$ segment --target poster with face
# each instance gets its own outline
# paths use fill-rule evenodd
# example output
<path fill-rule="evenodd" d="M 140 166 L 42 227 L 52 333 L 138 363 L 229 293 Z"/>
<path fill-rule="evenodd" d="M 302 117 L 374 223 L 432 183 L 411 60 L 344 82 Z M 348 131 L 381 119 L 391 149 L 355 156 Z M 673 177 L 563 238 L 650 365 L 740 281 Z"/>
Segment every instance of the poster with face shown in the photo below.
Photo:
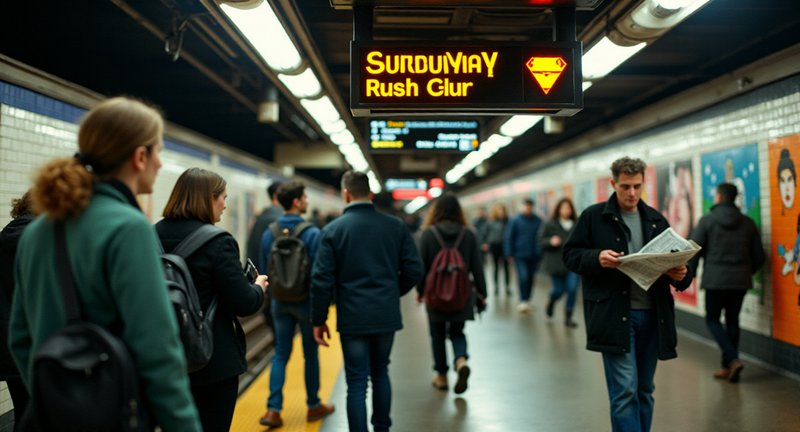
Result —
<path fill-rule="evenodd" d="M 768 141 L 771 224 L 771 264 L 773 309 L 773 336 L 777 339 L 796 345 L 800 345 L 800 266 L 798 260 L 800 253 L 800 205 L 796 201 L 797 187 L 797 162 L 800 162 L 800 134 Z"/>
<path fill-rule="evenodd" d="M 683 237 L 688 238 L 694 226 L 694 187 L 691 159 L 676 161 L 656 166 L 657 190 L 658 201 L 655 206 L 666 218 L 675 232 Z M 697 292 L 696 283 L 692 282 L 689 288 L 681 292 L 673 290 L 675 301 L 692 306 L 697 306 Z"/>
<path fill-rule="evenodd" d="M 751 144 L 742 147 L 701 155 L 702 177 L 702 184 L 703 214 L 707 214 L 713 205 L 717 185 L 724 182 L 731 183 L 737 187 L 738 193 L 735 203 L 744 214 L 751 218 L 759 229 L 761 225 L 761 216 L 757 144 Z M 748 293 L 761 296 L 763 292 L 762 283 L 762 272 L 758 271 L 753 278 L 754 289 Z"/>

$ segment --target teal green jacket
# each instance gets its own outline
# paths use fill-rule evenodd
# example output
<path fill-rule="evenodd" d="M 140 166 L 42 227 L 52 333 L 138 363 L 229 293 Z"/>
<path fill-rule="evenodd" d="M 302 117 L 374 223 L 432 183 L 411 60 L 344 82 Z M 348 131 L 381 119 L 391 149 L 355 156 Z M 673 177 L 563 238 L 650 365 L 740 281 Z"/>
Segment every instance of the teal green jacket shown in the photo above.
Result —
<path fill-rule="evenodd" d="M 156 236 L 152 225 L 123 192 L 108 184 L 97 184 L 89 205 L 79 217 L 68 219 L 66 223 L 67 250 L 84 319 L 108 328 L 122 324 L 122 337 L 135 361 L 143 391 L 152 409 L 155 420 L 165 431 L 202 431 L 199 417 L 192 398 L 176 320 L 168 298 L 167 290 L 157 250 Z M 20 241 L 15 266 L 16 289 L 13 299 L 8 347 L 26 385 L 30 389 L 31 361 L 40 344 L 65 325 L 65 321 L 55 255 L 54 224 L 45 217 L 39 217 L 27 227 Z"/>

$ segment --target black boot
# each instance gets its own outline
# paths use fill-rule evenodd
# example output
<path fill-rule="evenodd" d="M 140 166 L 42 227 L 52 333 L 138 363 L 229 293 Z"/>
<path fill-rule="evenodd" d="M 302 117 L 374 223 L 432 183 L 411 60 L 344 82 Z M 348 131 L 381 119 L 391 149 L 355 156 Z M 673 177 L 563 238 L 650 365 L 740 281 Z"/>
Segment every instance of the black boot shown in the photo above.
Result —
<path fill-rule="evenodd" d="M 567 312 L 566 310 L 565 324 L 567 327 L 574 328 L 578 327 L 578 323 L 572 320 L 573 311 L 572 310 L 568 310 Z"/>
<path fill-rule="evenodd" d="M 548 318 L 552 318 L 552 317 L 554 313 L 554 302 L 552 298 L 551 297 L 548 301 L 546 308 L 546 314 Z"/>

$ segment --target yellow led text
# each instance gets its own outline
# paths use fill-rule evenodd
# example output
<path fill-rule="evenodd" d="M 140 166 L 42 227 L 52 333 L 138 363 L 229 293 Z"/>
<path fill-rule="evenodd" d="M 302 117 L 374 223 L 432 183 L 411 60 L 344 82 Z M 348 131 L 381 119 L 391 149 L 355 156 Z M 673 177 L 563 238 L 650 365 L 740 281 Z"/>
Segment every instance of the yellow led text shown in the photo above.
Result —
<path fill-rule="evenodd" d="M 472 74 L 484 74 L 484 67 L 486 77 L 493 78 L 495 65 L 498 55 L 497 51 L 466 55 L 459 51 L 454 54 L 448 51 L 443 54 L 430 55 L 386 54 L 376 50 L 368 53 L 366 57 L 368 65 L 365 69 L 369 74 L 376 75 L 385 73 L 390 74 L 443 74 L 447 75 Z"/>

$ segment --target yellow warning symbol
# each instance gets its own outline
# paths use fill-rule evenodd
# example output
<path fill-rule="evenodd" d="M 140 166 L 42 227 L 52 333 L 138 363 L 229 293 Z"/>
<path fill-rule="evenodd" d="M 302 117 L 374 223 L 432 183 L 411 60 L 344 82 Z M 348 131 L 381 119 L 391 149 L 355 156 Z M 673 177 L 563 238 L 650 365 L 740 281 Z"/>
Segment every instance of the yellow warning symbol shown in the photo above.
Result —
<path fill-rule="evenodd" d="M 567 64 L 561 57 L 531 57 L 526 64 L 526 65 L 545 94 L 547 95 L 563 71 Z"/>

